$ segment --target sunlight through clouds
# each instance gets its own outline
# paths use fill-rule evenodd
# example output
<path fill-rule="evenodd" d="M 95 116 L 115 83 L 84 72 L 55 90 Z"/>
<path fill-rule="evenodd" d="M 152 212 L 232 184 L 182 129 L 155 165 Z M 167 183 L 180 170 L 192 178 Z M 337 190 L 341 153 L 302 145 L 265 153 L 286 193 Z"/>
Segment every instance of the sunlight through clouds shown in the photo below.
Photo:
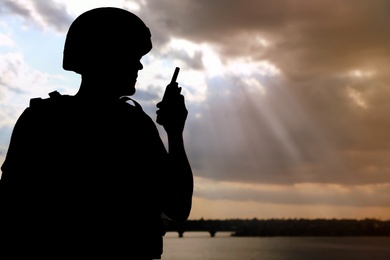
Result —
<path fill-rule="evenodd" d="M 368 106 L 362 95 L 363 94 L 357 91 L 357 90 L 352 88 L 348 88 L 348 94 L 351 99 L 360 107 L 365 109 L 369 107 Z"/>
<path fill-rule="evenodd" d="M 227 64 L 228 64 L 226 69 L 232 73 L 238 75 L 236 76 L 244 77 L 253 75 L 268 76 L 276 76 L 280 74 L 280 70 L 274 65 L 270 62 L 266 60 L 254 61 L 251 59 L 245 59 L 239 58 L 241 59 L 236 59 L 228 60 Z"/>
<path fill-rule="evenodd" d="M 206 45 L 203 50 L 203 62 L 205 66 L 205 70 L 207 74 L 208 77 L 212 77 L 220 75 L 223 75 L 224 70 L 223 69 L 223 65 L 217 53 L 213 51 L 210 47 Z"/>
<path fill-rule="evenodd" d="M 146 3 L 143 1 L 138 1 L 141 3 L 139 3 L 136 1 L 124 1 L 123 7 L 128 10 L 134 12 L 139 11 L 141 7 L 141 5 L 145 5 Z"/>
<path fill-rule="evenodd" d="M 375 76 L 376 72 L 372 70 L 354 70 L 349 73 L 351 77 L 360 78 L 370 78 L 374 76 Z"/>

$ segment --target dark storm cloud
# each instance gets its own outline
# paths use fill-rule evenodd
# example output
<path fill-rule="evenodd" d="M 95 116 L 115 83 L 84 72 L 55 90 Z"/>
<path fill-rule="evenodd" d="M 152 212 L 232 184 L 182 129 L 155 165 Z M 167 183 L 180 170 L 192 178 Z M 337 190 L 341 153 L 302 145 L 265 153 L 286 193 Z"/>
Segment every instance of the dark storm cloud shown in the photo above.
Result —
<path fill-rule="evenodd" d="M 248 0 L 240 1 L 207 1 L 179 0 L 173 1 L 149 1 L 137 12 L 151 28 L 157 47 L 162 46 L 173 37 L 185 39 L 193 42 L 210 44 L 224 63 L 230 62 L 237 58 L 246 58 L 250 61 L 266 60 L 281 70 L 278 78 L 264 78 L 260 74 L 250 76 L 265 87 L 266 95 L 262 96 L 262 91 L 249 92 L 250 86 L 244 83 L 245 79 L 227 73 L 208 80 L 208 95 L 206 101 L 200 104 L 191 104 L 191 110 L 201 116 L 188 121 L 188 136 L 192 136 L 189 153 L 197 168 L 197 174 L 206 178 L 248 182 L 279 183 L 318 182 L 360 184 L 390 182 L 390 163 L 386 159 L 390 154 L 390 102 L 388 102 L 390 83 L 388 72 L 390 68 L 390 20 L 389 15 L 390 3 L 386 1 L 343 0 L 339 1 L 301 1 L 297 0 L 273 1 Z"/>
<path fill-rule="evenodd" d="M 336 73 L 355 68 L 356 64 L 363 66 L 378 65 L 379 60 L 388 66 L 389 62 L 385 57 L 389 57 L 390 51 L 384 44 L 390 40 L 390 25 L 388 15 L 390 8 L 390 2 L 383 0 L 372 2 L 362 0 L 322 1 L 280 0 L 275 1 L 247 0 L 240 1 L 228 0 L 203 1 L 184 0 L 166 1 L 148 1 L 138 14 L 151 26 L 156 43 L 165 43 L 170 36 L 184 38 L 199 43 L 207 42 L 218 45 L 221 55 L 225 58 L 236 56 L 249 56 L 261 59 L 268 59 L 284 70 L 285 74 L 293 78 L 300 79 L 332 73 Z M 252 43 L 257 36 L 262 37 L 274 45 L 264 54 L 262 45 Z"/>

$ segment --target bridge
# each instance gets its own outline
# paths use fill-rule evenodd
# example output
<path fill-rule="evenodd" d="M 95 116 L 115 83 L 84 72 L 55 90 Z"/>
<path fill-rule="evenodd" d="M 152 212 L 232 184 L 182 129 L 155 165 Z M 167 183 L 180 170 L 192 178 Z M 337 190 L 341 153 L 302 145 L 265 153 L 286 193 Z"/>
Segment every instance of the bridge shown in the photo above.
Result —
<path fill-rule="evenodd" d="M 208 232 L 212 238 L 218 232 L 232 232 L 232 236 L 291 236 L 380 236 L 390 236 L 390 220 L 362 219 L 364 220 L 350 219 L 274 219 L 262 220 L 252 219 L 242 220 L 238 219 L 224 220 L 188 220 L 182 223 L 178 224 L 167 219 L 163 219 L 166 232 L 177 232 L 181 238 L 185 232 Z"/>
<path fill-rule="evenodd" d="M 168 220 L 164 220 L 165 230 L 167 232 L 178 232 L 179 237 L 183 237 L 185 232 L 208 232 L 212 238 L 218 232 L 236 232 L 236 227 L 225 221 L 217 220 L 188 220 L 183 223 L 176 223 Z"/>

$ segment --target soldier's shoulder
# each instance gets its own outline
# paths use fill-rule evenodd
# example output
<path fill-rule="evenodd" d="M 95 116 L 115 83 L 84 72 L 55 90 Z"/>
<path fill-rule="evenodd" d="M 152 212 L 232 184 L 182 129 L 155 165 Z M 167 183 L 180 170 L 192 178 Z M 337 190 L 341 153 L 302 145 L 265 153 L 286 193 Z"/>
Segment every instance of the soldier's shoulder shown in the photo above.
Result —
<path fill-rule="evenodd" d="M 33 98 L 30 99 L 29 106 L 31 108 L 40 108 L 47 107 L 53 105 L 62 103 L 69 99 L 71 96 L 62 94 L 57 91 L 53 91 L 48 94 L 50 96 L 46 98 L 39 97 Z"/>

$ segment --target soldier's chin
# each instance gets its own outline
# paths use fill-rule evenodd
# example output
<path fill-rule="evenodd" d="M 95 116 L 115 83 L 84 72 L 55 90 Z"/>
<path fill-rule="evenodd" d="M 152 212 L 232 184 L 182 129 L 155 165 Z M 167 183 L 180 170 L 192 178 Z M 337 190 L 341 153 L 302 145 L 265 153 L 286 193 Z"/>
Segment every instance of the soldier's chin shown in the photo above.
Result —
<path fill-rule="evenodd" d="M 135 94 L 136 90 L 135 86 L 131 87 L 133 88 L 128 89 L 127 94 L 127 96 L 131 96 Z"/>

